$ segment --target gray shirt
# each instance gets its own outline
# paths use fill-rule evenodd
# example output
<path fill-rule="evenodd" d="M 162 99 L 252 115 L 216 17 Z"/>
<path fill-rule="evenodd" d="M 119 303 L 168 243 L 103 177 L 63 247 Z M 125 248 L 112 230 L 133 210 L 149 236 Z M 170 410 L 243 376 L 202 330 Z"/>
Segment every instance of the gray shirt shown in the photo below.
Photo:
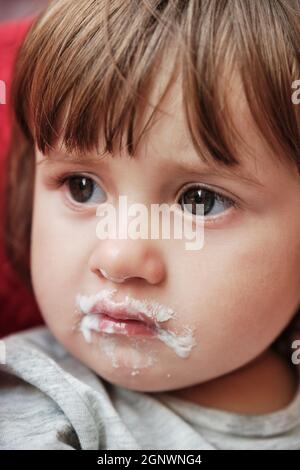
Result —
<path fill-rule="evenodd" d="M 6 354 L 6 364 L 0 366 L 0 449 L 91 449 L 95 450 L 172 449 L 198 450 L 215 449 L 300 449 L 300 380 L 297 392 L 292 402 L 285 409 L 262 415 L 243 415 L 200 406 L 165 393 L 154 392 L 150 393 L 132 391 L 110 383 L 98 376 L 72 356 L 58 343 L 46 327 L 38 327 L 5 338 Z"/>

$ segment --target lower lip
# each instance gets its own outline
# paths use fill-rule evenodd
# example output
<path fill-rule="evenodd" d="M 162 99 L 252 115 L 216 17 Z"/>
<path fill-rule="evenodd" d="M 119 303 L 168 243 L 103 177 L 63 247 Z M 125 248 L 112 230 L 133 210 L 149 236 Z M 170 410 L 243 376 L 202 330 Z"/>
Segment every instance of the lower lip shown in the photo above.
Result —
<path fill-rule="evenodd" d="M 98 332 L 118 334 L 140 336 L 155 336 L 156 332 L 155 328 L 140 321 L 132 320 L 118 320 L 108 316 L 104 314 L 99 315 L 99 321 L 97 327 Z"/>

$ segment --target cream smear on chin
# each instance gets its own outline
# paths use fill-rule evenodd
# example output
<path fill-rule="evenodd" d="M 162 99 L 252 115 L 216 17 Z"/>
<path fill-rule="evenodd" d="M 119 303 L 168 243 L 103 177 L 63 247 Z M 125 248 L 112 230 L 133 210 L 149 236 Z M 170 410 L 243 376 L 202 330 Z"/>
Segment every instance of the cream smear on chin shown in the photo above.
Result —
<path fill-rule="evenodd" d="M 160 340 L 167 346 L 171 348 L 179 357 L 184 358 L 188 357 L 192 349 L 196 345 L 192 328 L 185 328 L 184 334 L 180 335 L 162 328 L 159 324 L 166 321 L 175 316 L 174 310 L 168 307 L 162 305 L 156 302 L 143 301 L 131 298 L 127 295 L 123 301 L 119 303 L 112 301 L 112 297 L 117 291 L 117 289 L 104 289 L 98 293 L 93 295 L 85 295 L 77 294 L 76 299 L 76 306 L 79 311 L 84 314 L 81 320 L 79 329 L 88 343 L 92 342 L 91 331 L 97 331 L 98 325 L 98 314 L 92 313 L 92 308 L 100 300 L 104 308 L 108 308 L 125 307 L 135 311 L 140 312 L 152 319 L 155 323 L 156 331 L 155 338 Z M 114 333 L 113 327 L 111 332 L 107 331 L 105 334 Z"/>

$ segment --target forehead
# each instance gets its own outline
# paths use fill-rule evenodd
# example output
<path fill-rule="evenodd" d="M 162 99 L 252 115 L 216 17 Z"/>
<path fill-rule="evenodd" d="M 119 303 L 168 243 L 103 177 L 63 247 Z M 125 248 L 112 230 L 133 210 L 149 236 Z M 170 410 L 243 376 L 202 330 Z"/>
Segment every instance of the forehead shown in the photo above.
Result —
<path fill-rule="evenodd" d="M 281 160 L 260 132 L 251 113 L 239 74 L 235 72 L 226 80 L 221 81 L 223 89 L 219 91 L 223 101 L 223 118 L 232 123 L 232 137 L 236 155 L 240 164 L 233 168 L 229 168 L 214 160 L 203 144 L 200 155 L 193 145 L 188 129 L 184 108 L 182 86 L 182 75 L 177 73 L 171 83 L 170 88 L 164 99 L 160 102 L 160 94 L 170 76 L 170 68 L 160 69 L 150 95 L 150 103 L 159 105 L 159 110 L 151 127 L 145 134 L 138 147 L 136 152 L 139 157 L 148 157 L 162 166 L 173 160 L 185 167 L 204 168 L 208 166 L 217 172 L 222 170 L 222 174 L 252 177 L 262 183 L 267 173 L 270 177 L 283 173 L 296 175 L 298 170 L 286 159 Z M 142 128 L 151 110 L 150 107 L 145 113 L 139 124 Z M 208 157 L 209 166 L 204 160 L 203 156 Z"/>
<path fill-rule="evenodd" d="M 151 158 L 151 163 L 162 168 L 173 162 L 187 168 L 203 168 L 208 166 L 202 156 L 208 157 L 209 167 L 217 172 L 221 169 L 223 174 L 253 177 L 263 183 L 266 174 L 271 175 L 280 172 L 295 172 L 296 170 L 287 159 L 279 160 L 278 156 L 261 134 L 252 116 L 243 88 L 241 78 L 236 71 L 218 81 L 221 86 L 218 91 L 221 97 L 222 108 L 220 111 L 224 120 L 232 125 L 233 144 L 235 148 L 235 154 L 240 164 L 232 169 L 222 165 L 211 156 L 203 144 L 200 155 L 199 150 L 194 148 L 188 128 L 184 111 L 182 75 L 175 58 L 166 55 L 157 63 L 147 98 L 147 103 L 144 108 L 140 107 L 137 111 L 142 113 L 136 120 L 137 124 L 135 129 L 136 135 L 140 135 L 140 129 L 143 129 L 155 107 L 158 107 L 153 120 L 140 140 L 135 153 L 137 161 L 143 158 Z M 63 142 L 59 139 L 57 147 L 66 153 Z M 176 47 L 167 52 L 174 53 Z M 94 153 L 91 157 L 96 158 L 98 154 Z M 163 94 L 167 87 L 167 91 L 162 100 Z M 118 157 L 124 155 L 113 155 Z"/>

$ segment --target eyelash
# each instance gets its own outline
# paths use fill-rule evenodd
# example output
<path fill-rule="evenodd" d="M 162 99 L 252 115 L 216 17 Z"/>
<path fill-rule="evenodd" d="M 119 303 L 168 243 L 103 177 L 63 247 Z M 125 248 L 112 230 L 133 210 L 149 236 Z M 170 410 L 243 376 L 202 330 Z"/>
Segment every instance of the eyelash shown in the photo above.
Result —
<path fill-rule="evenodd" d="M 185 193 L 190 189 L 198 190 L 205 190 L 210 193 L 215 195 L 215 200 L 220 202 L 225 203 L 231 207 L 225 210 L 221 213 L 213 216 L 204 216 L 206 215 L 201 216 L 201 219 L 205 218 L 205 223 L 210 225 L 219 224 L 223 219 L 228 217 L 228 213 L 231 208 L 233 210 L 239 208 L 238 202 L 234 199 L 230 197 L 225 195 L 221 192 L 215 191 L 217 190 L 204 184 L 192 183 L 187 186 L 184 186 L 181 190 L 179 195 L 177 199 L 180 200 Z M 200 220 L 200 215 L 199 218 Z"/>
<path fill-rule="evenodd" d="M 99 184 L 93 176 L 88 174 L 75 172 L 70 172 L 72 173 L 64 173 L 60 175 L 51 175 L 49 178 L 49 186 L 53 189 L 58 189 L 62 186 L 73 177 L 80 177 L 88 179 L 93 181 L 94 184 Z"/>
<path fill-rule="evenodd" d="M 67 172 L 69 173 L 65 173 L 57 175 L 51 175 L 49 178 L 48 186 L 49 184 L 50 189 L 58 189 L 65 185 L 66 182 L 70 181 L 72 177 L 82 177 L 91 180 L 94 184 L 98 184 L 93 176 L 91 175 L 78 172 Z M 87 204 L 85 204 L 74 201 L 75 202 L 71 202 L 72 208 L 74 210 L 81 211 L 80 206 L 85 205 Z"/>
<path fill-rule="evenodd" d="M 76 173 L 72 174 L 68 173 L 70 174 L 66 174 L 50 176 L 49 181 L 49 186 L 53 189 L 57 189 L 61 187 L 69 177 L 76 175 L 74 174 Z"/>
<path fill-rule="evenodd" d="M 192 189 L 196 189 L 205 190 L 211 193 L 216 195 L 216 200 L 223 203 L 229 204 L 232 209 L 234 210 L 239 207 L 238 202 L 232 198 L 223 194 L 223 193 L 217 191 L 213 188 L 203 184 L 196 183 L 192 183 L 182 188 L 177 198 L 179 200 L 184 195 L 187 190 Z M 92 180 L 96 185 L 97 183 L 92 176 L 87 174 L 74 172 L 75 173 L 65 173 L 60 175 L 56 175 L 50 176 L 49 181 L 49 187 L 53 189 L 58 189 L 61 187 L 73 177 L 75 176 L 79 177 L 83 177 Z M 211 217 L 207 216 L 203 216 L 206 224 L 213 225 L 219 223 L 224 218 L 228 216 L 228 209 L 219 214 Z M 77 208 L 84 203 L 80 203 L 76 202 L 72 206 Z"/>

